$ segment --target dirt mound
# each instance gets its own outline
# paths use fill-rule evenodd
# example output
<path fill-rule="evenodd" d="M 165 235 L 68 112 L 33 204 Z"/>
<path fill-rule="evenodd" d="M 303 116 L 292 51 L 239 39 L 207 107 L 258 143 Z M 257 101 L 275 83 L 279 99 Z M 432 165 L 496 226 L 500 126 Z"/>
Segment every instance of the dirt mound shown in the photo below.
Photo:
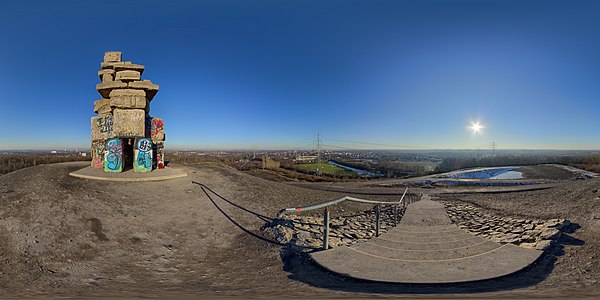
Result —
<path fill-rule="evenodd" d="M 289 285 L 280 256 L 280 246 L 261 239 L 260 227 L 283 207 L 320 201 L 337 197 L 334 193 L 307 190 L 266 181 L 231 170 L 217 167 L 185 168 L 189 177 L 167 181 L 126 183 L 97 181 L 69 177 L 68 173 L 86 166 L 86 162 L 45 165 L 28 168 L 0 176 L 0 290 L 3 296 L 36 295 L 91 295 L 136 296 L 154 294 L 223 294 L 240 295 L 251 289 L 254 294 L 270 293 L 279 294 L 282 284 Z M 264 282 L 264 278 L 271 278 L 272 284 Z M 263 282 L 258 286 L 250 287 L 257 282 Z M 203 183 L 205 187 L 191 182 Z"/>
<path fill-rule="evenodd" d="M 505 201 L 523 205 L 519 213 L 548 216 L 567 217 L 583 226 L 572 235 L 586 243 L 582 246 L 565 247 L 565 255 L 558 257 L 556 269 L 543 281 L 536 285 L 498 288 L 495 282 L 482 289 L 480 284 L 464 287 L 426 287 L 394 286 L 348 280 L 325 272 L 299 256 L 288 255 L 284 247 L 264 236 L 260 228 L 282 208 L 309 204 L 340 197 L 339 193 L 312 190 L 269 181 L 226 168 L 205 166 L 175 166 L 185 169 L 189 177 L 167 181 L 125 183 L 96 181 L 69 177 L 68 173 L 83 167 L 88 163 L 63 163 L 28 168 L 0 176 L 0 292 L 3 297 L 31 295 L 70 296 L 106 296 L 193 295 L 272 296 L 322 297 L 382 294 L 450 294 L 460 297 L 462 293 L 486 292 L 480 296 L 496 296 L 549 295 L 575 293 L 570 287 L 581 288 L 577 294 L 599 294 L 586 281 L 589 276 L 597 276 L 597 238 L 593 237 L 592 220 L 583 221 L 584 211 L 597 212 L 597 207 L 581 201 L 570 203 L 553 198 L 550 202 L 544 200 L 556 190 L 524 193 L 517 197 L 502 195 L 470 195 L 463 198 L 500 214 L 515 214 L 516 206 L 497 206 L 496 202 Z M 564 185 L 561 199 L 595 196 L 592 187 L 598 180 Z M 331 216 L 354 213 L 371 207 L 357 204 L 336 206 Z M 387 201 L 397 200 L 397 196 L 367 196 L 371 199 Z M 593 263 L 589 275 L 578 272 L 585 269 L 586 262 Z M 529 202 L 544 206 L 539 212 L 534 204 Z"/>

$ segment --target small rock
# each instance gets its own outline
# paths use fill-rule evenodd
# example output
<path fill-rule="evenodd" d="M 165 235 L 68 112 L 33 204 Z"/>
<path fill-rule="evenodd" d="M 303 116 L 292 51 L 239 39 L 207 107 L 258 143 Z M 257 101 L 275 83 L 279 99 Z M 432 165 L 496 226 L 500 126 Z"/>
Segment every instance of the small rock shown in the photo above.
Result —
<path fill-rule="evenodd" d="M 560 237 L 561 233 L 557 228 L 547 228 L 540 234 L 540 238 L 543 240 L 550 240 L 557 239 Z"/>
<path fill-rule="evenodd" d="M 551 246 L 553 242 L 552 240 L 541 240 L 536 243 L 535 248 L 537 250 L 545 251 L 549 249 Z"/>
<path fill-rule="evenodd" d="M 506 235 L 504 239 L 503 238 L 503 242 L 508 243 L 518 243 L 520 240 L 520 236 L 518 234 L 514 234 L 512 233 L 507 235 Z"/>
<path fill-rule="evenodd" d="M 528 249 L 535 249 L 536 243 L 522 243 L 518 246 Z"/>
<path fill-rule="evenodd" d="M 275 239 L 280 243 L 286 244 L 290 242 L 292 240 L 293 234 L 293 230 L 285 226 L 279 225 L 278 225 L 274 227 L 273 234 Z"/>
<path fill-rule="evenodd" d="M 517 234 L 523 233 L 524 232 L 523 228 L 518 227 L 514 229 L 510 232 Z"/>
<path fill-rule="evenodd" d="M 550 228 L 562 228 L 562 220 L 558 219 L 552 219 L 554 220 L 550 220 L 545 223 L 545 227 Z"/>
<path fill-rule="evenodd" d="M 330 237 L 329 240 L 329 246 L 332 247 L 336 247 L 342 244 L 342 240 L 338 238 Z"/>

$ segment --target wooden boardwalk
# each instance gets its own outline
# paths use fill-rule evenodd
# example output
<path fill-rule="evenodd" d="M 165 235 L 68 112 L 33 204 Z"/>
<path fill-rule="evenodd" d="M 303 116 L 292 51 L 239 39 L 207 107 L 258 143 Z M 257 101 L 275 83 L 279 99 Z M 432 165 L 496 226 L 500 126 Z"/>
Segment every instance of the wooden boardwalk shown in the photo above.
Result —
<path fill-rule="evenodd" d="M 525 249 L 511 244 L 500 244 L 469 233 L 455 226 L 448 217 L 443 205 L 430 200 L 428 195 L 424 195 L 421 201 L 409 205 L 399 225 L 378 237 L 348 247 L 344 246 L 310 254 L 313 260 L 327 270 L 347 276 L 366 280 L 399 283 L 426 283 L 431 284 L 467 282 L 485 280 L 500 277 L 522 270 L 537 260 L 543 251 Z"/>

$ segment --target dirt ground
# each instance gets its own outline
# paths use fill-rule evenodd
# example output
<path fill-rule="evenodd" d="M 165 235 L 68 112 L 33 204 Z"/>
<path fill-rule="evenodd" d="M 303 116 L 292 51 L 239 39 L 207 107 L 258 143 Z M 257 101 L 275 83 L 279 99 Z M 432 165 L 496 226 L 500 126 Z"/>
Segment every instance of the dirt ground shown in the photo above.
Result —
<path fill-rule="evenodd" d="M 539 179 L 562 180 L 567 180 L 572 179 L 578 176 L 578 174 L 553 166 L 548 166 L 539 165 L 535 166 L 525 166 L 519 167 L 514 169 L 514 171 L 522 172 L 524 177 L 528 179 Z"/>
<path fill-rule="evenodd" d="M 315 266 L 304 256 L 295 255 L 263 235 L 260 228 L 282 208 L 298 206 L 336 198 L 344 194 L 308 189 L 270 181 L 222 167 L 208 166 L 173 166 L 187 170 L 189 177 L 169 181 L 128 183 L 96 181 L 69 177 L 68 173 L 83 167 L 88 163 L 64 163 L 28 168 L 0 176 L 0 297 L 191 297 L 348 298 L 393 297 L 428 298 L 508 298 L 600 295 L 596 277 L 600 279 L 600 268 L 598 264 L 600 220 L 599 180 L 571 182 L 550 190 L 503 194 L 452 195 L 442 196 L 445 200 L 469 202 L 499 214 L 568 218 L 581 226 L 550 254 L 528 270 L 499 280 L 461 285 L 423 286 L 385 284 L 353 280 L 328 273 Z M 331 215 L 349 214 L 371 207 L 356 204 L 337 206 Z M 368 195 L 369 199 L 396 201 L 398 196 L 378 196 Z"/>

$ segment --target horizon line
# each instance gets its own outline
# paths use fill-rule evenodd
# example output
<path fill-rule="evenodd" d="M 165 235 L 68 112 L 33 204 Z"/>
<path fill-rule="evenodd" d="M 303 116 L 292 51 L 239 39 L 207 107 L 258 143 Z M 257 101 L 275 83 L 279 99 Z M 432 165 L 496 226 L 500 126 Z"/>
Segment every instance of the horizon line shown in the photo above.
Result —
<path fill-rule="evenodd" d="M 460 151 L 483 152 L 495 152 L 518 151 L 600 151 L 600 148 L 518 148 L 488 149 L 458 148 L 369 148 L 344 148 L 342 149 L 321 149 L 321 151 L 398 151 Z M 244 147 L 235 148 L 199 147 L 194 147 L 177 146 L 173 147 L 166 147 L 166 150 L 173 151 L 204 151 L 208 152 L 225 151 L 250 151 L 248 152 L 257 151 L 317 151 L 313 148 L 242 148 Z M 1 152 L 20 151 L 89 151 L 91 147 L 49 147 L 47 148 L 24 148 L 0 149 Z"/>

